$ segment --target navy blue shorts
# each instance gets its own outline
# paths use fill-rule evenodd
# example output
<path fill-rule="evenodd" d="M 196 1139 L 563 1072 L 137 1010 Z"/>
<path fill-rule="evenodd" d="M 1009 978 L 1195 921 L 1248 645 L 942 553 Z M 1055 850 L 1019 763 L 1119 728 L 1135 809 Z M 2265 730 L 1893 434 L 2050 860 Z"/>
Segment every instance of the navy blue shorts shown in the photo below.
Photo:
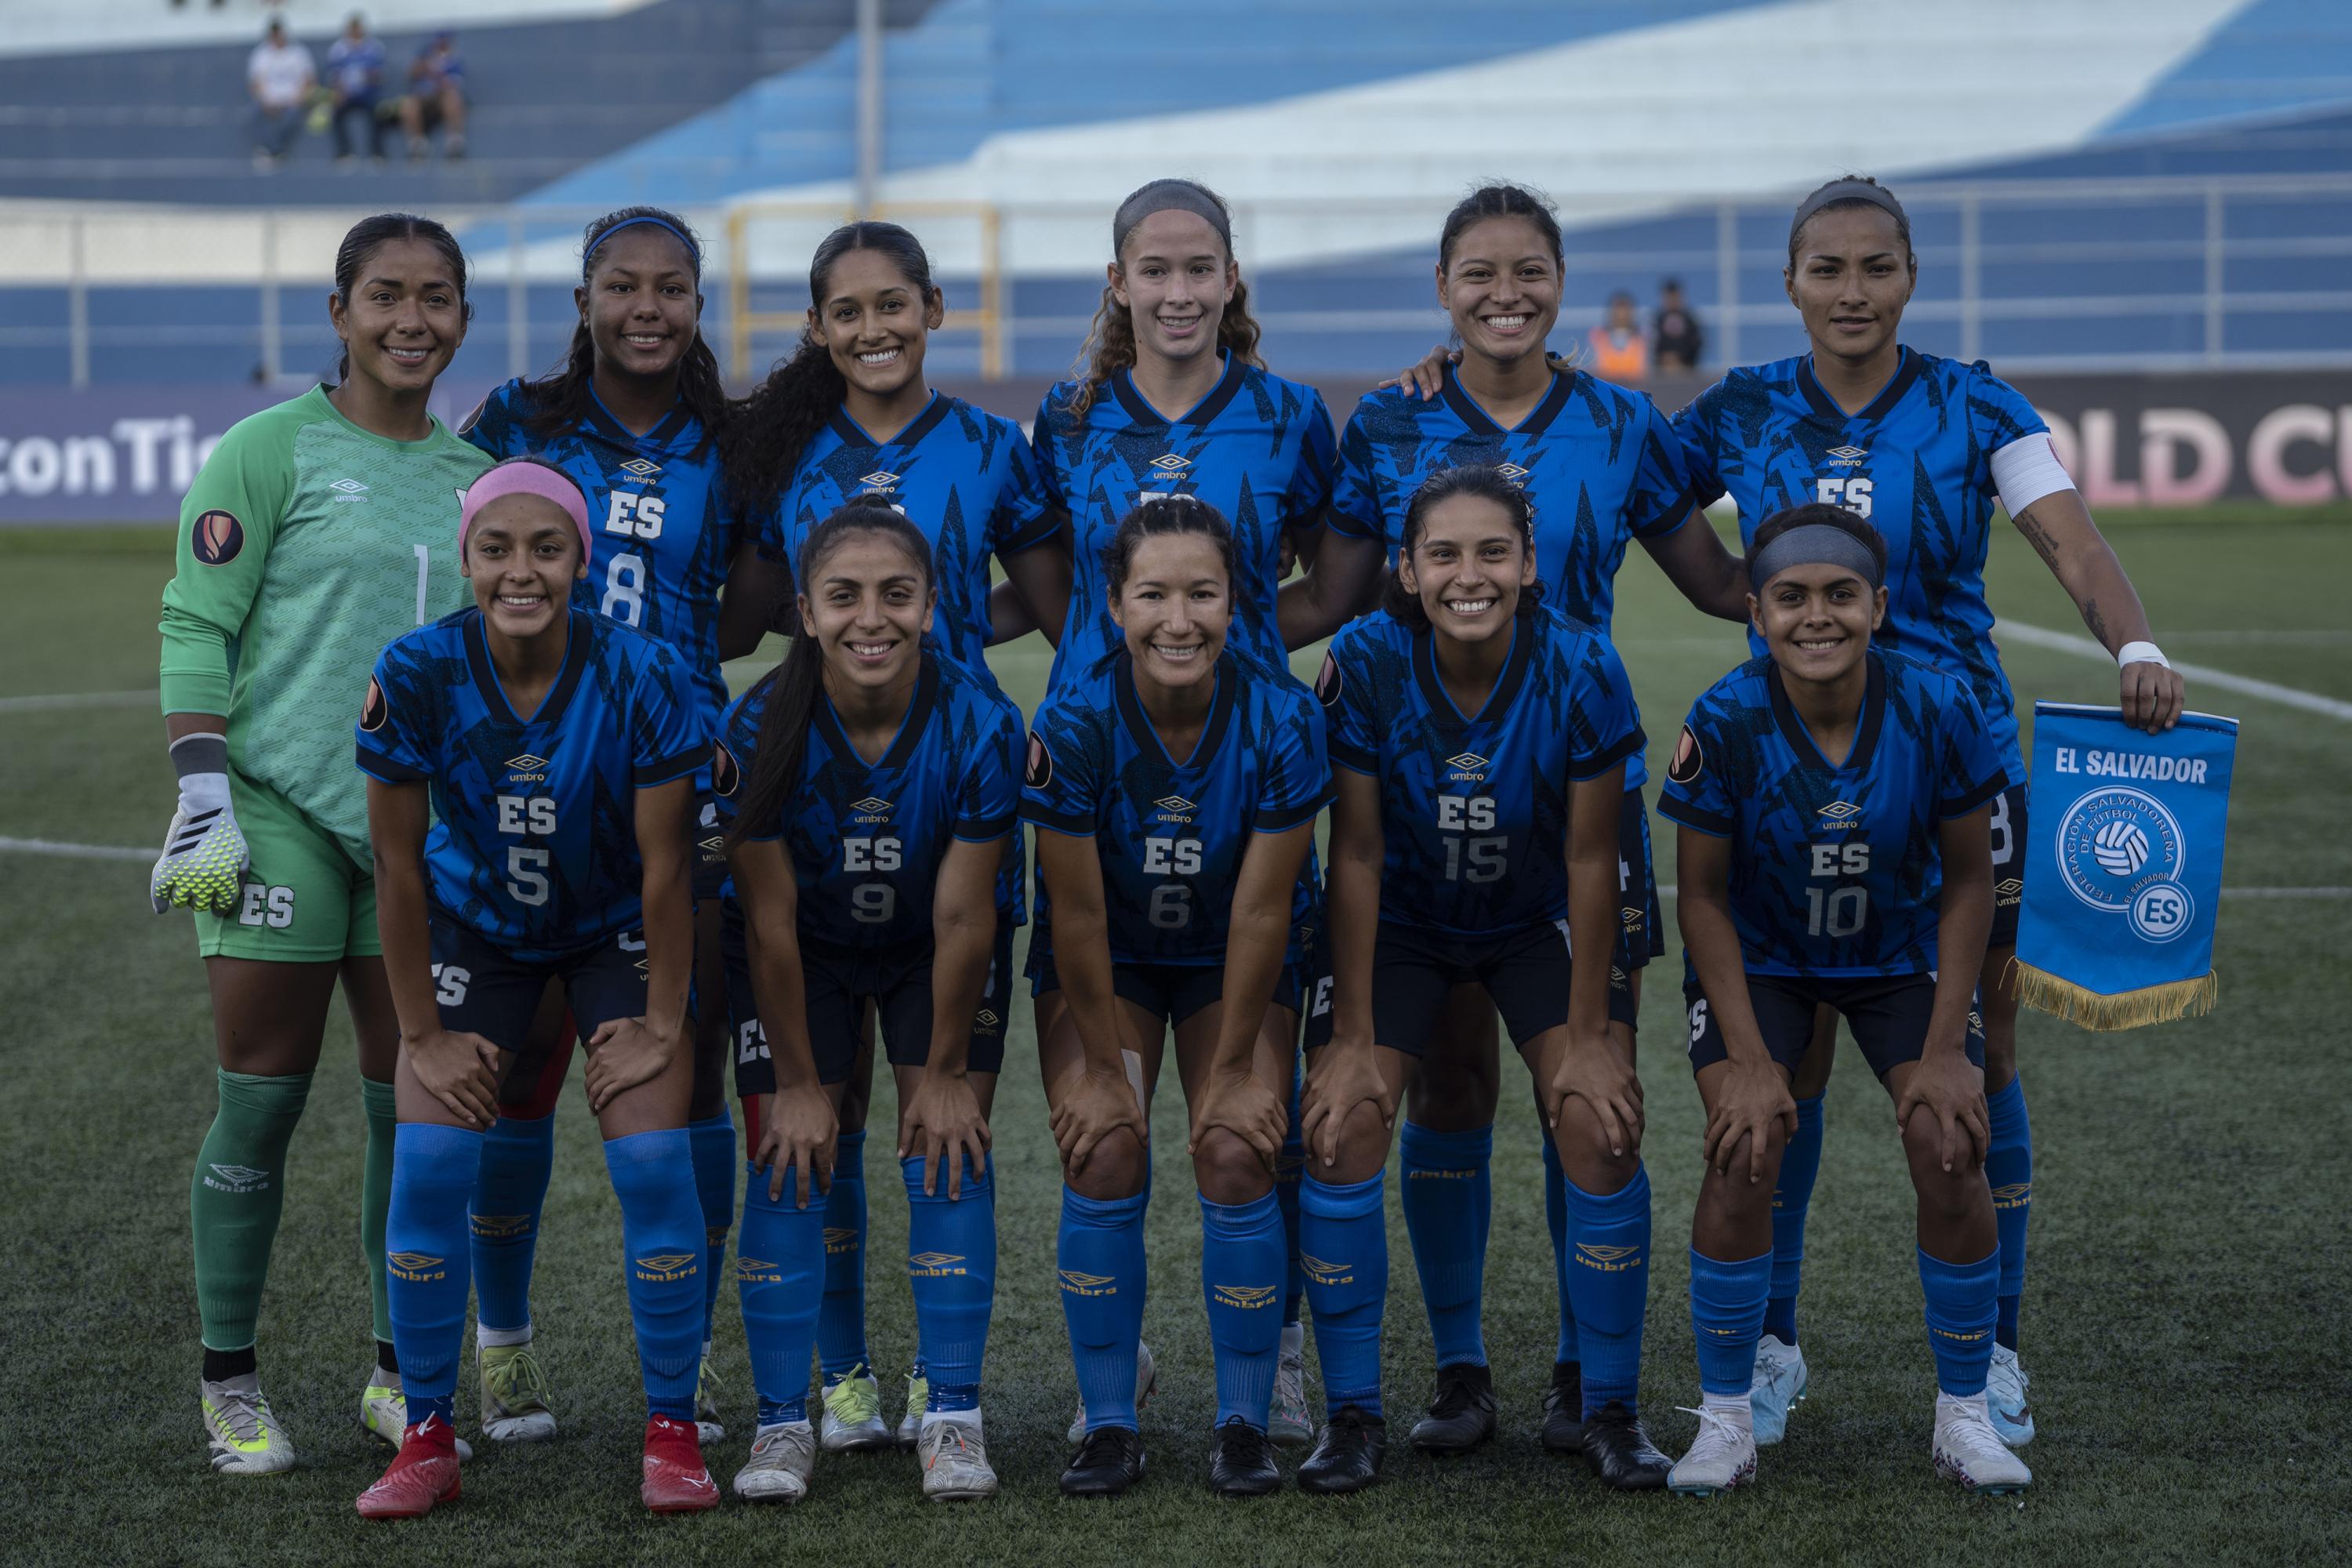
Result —
<path fill-rule="evenodd" d="M 603 1023 L 645 1015 L 648 992 L 645 940 L 641 926 L 619 932 L 552 960 L 526 960 L 513 956 L 436 908 L 429 911 L 430 952 L 439 1013 L 444 1029 L 478 1034 L 514 1057 L 504 1082 L 526 1091 L 537 1084 L 551 1053 L 527 1051 L 532 1021 L 551 981 L 562 984 L 580 1044 L 584 1047 Z"/>
<path fill-rule="evenodd" d="M 1751 973 L 1746 976 L 1749 1000 L 1765 1043 L 1774 1061 L 1793 1073 L 1811 1045 L 1816 1005 L 1828 1005 L 1845 1018 L 1874 1074 L 1883 1079 L 1893 1067 L 1919 1060 L 1934 1007 L 1936 982 L 1927 973 L 1836 979 L 1799 977 Z M 1689 1054 L 1694 1070 L 1727 1059 L 1727 1051 L 1712 1008 L 1694 976 L 1686 978 L 1685 991 L 1690 1033 Z M 1970 1061 L 1981 1068 L 1985 1055 L 1980 1005 L 1971 1004 L 1966 1047 Z"/>
<path fill-rule="evenodd" d="M 1647 809 L 1643 788 L 1637 787 L 1625 791 L 1619 824 L 1620 864 L 1620 916 L 1622 924 L 1614 963 L 1621 973 L 1640 970 L 1664 953 L 1664 930 L 1657 885 Z"/>
<path fill-rule="evenodd" d="M 1113 963 L 1113 993 L 1158 1017 L 1169 1027 L 1178 1026 L 1222 997 L 1225 965 L 1220 961 L 1200 964 Z M 1305 1015 L 1305 1048 L 1312 1048 L 1328 1041 L 1331 1026 L 1329 971 L 1320 930 L 1304 924 L 1294 927 L 1269 1005 Z M 1027 966 L 1033 998 L 1061 988 L 1050 943 L 1050 925 L 1042 916 L 1033 937 Z"/>
<path fill-rule="evenodd" d="M 1373 971 L 1373 1023 L 1375 1042 L 1417 1058 L 1423 1055 L 1452 986 L 1475 982 L 1488 992 L 1517 1048 L 1567 1021 L 1571 963 L 1564 922 L 1529 926 L 1492 937 L 1465 938 L 1383 918 L 1379 923 Z M 1613 1021 L 1633 1024 L 1633 1004 L 1626 979 L 1612 964 L 1607 1016 Z"/>
<path fill-rule="evenodd" d="M 1990 835 L 1995 904 L 1988 943 L 1989 951 L 2015 947 L 2021 900 L 2027 833 L 2027 785 L 2019 783 L 1994 796 L 1990 805 Z"/>

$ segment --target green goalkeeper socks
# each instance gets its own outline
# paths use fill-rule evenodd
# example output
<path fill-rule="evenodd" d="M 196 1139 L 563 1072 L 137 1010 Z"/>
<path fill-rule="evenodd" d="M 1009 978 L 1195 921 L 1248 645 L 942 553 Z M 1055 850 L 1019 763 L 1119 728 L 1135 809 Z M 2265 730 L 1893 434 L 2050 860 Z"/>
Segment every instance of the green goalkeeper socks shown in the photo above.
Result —
<path fill-rule="evenodd" d="M 374 1335 L 381 1343 L 391 1343 L 393 1337 L 388 1300 L 385 1236 L 392 1185 L 396 1122 L 394 1085 L 362 1079 L 361 1089 L 366 1118 L 367 1141 L 362 1194 L 361 1239 L 369 1272 Z"/>
<path fill-rule="evenodd" d="M 218 1070 L 217 1114 L 200 1151 L 191 1190 L 194 1268 L 204 1344 L 213 1351 L 236 1351 L 252 1345 L 271 1249 L 282 1210 L 286 1152 L 310 1087 L 311 1074 L 265 1077 Z"/>

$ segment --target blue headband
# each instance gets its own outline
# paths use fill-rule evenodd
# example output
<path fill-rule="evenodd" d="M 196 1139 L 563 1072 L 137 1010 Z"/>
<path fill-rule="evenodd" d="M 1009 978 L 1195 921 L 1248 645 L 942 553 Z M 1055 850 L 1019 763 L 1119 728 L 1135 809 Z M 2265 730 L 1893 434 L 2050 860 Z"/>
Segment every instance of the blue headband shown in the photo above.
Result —
<path fill-rule="evenodd" d="M 628 228 L 640 226 L 653 226 L 672 234 L 686 248 L 693 266 L 695 276 L 699 279 L 700 251 L 692 237 L 675 225 L 660 217 L 650 216 L 636 216 L 616 223 L 598 236 L 583 255 L 583 275 L 589 268 L 595 252 L 615 235 Z"/>
<path fill-rule="evenodd" d="M 1829 564 L 1853 571 L 1874 590 L 1884 585 L 1883 570 L 1867 544 L 1854 534 L 1830 523 L 1805 523 L 1778 534 L 1755 553 L 1749 567 L 1751 583 L 1759 595 L 1773 578 L 1793 566 L 1818 563 Z"/>

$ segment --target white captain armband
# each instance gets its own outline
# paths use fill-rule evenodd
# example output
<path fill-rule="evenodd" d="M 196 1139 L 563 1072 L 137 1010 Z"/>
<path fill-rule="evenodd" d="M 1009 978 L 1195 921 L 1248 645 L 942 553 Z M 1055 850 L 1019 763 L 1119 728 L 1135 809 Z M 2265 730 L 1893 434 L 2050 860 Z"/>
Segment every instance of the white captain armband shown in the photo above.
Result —
<path fill-rule="evenodd" d="M 2004 508 L 2012 518 L 2048 495 L 2077 487 L 2057 458 L 2047 432 L 2038 432 L 2011 442 L 1995 451 L 1990 458 L 1991 475 Z"/>

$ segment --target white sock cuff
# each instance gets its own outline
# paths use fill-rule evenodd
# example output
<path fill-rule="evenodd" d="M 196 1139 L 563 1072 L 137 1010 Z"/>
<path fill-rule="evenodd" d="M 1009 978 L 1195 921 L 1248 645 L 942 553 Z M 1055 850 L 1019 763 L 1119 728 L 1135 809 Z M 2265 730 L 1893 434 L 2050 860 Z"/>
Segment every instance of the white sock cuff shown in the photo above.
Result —
<path fill-rule="evenodd" d="M 533 1338 L 533 1327 L 528 1323 L 519 1329 L 497 1329 L 478 1323 L 478 1348 L 492 1348 L 529 1344 Z"/>

